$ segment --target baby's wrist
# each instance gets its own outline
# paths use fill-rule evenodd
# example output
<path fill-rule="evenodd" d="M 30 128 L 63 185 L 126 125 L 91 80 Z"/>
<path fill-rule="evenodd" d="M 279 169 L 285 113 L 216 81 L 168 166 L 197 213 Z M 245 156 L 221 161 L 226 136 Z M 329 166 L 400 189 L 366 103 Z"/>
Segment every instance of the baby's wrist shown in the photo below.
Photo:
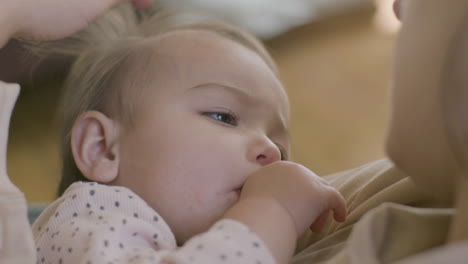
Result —
<path fill-rule="evenodd" d="M 234 212 L 237 217 L 245 218 L 247 219 L 253 217 L 263 217 L 269 215 L 270 217 L 274 215 L 282 218 L 286 221 L 294 224 L 294 220 L 288 210 L 274 198 L 266 197 L 251 197 L 247 198 L 241 199 L 237 203 L 226 212 L 225 216 L 229 215 Z"/>
<path fill-rule="evenodd" d="M 242 199 L 226 212 L 223 218 L 232 219 L 240 222 L 247 226 L 250 230 L 258 235 L 268 247 L 278 263 L 288 263 L 294 251 L 296 243 L 297 235 L 296 229 L 294 221 L 288 211 L 274 199 L 263 197 L 250 198 Z"/>

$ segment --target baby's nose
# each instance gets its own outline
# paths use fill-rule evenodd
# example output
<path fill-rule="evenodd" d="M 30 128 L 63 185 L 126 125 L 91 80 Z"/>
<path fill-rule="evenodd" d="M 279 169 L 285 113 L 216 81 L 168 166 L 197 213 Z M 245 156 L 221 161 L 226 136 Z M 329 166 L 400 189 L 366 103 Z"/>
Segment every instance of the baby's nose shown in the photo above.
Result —
<path fill-rule="evenodd" d="M 256 162 L 262 166 L 264 166 L 274 162 L 277 161 L 281 160 L 281 153 L 277 145 L 270 140 L 269 138 L 265 137 L 255 143 L 252 147 L 250 158 L 252 161 Z"/>

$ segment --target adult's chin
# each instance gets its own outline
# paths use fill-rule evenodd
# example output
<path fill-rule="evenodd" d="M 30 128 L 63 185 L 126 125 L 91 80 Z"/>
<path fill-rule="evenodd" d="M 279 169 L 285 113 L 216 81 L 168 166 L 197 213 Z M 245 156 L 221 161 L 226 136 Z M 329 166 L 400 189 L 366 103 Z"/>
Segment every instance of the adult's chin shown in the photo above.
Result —
<path fill-rule="evenodd" d="M 400 20 L 401 20 L 401 15 L 402 1 L 404 0 L 395 0 L 393 6 L 393 10 L 396 17 Z"/>

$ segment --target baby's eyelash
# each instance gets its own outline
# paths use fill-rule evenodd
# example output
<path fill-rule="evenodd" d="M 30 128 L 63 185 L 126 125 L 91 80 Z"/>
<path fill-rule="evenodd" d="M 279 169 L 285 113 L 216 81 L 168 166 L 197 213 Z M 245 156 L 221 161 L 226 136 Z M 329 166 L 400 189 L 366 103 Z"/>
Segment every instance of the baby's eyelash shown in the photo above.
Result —
<path fill-rule="evenodd" d="M 224 111 L 215 111 L 211 112 L 203 112 L 202 114 L 206 116 L 210 117 L 217 121 L 221 122 L 225 124 L 233 126 L 237 126 L 238 124 L 238 119 L 234 113 L 230 111 L 222 112 Z"/>
<path fill-rule="evenodd" d="M 238 124 L 238 118 L 232 111 L 228 110 L 226 111 L 220 111 L 204 112 L 200 113 L 205 116 L 207 116 L 215 120 L 216 121 L 232 126 L 237 126 Z M 287 160 L 288 158 L 286 152 L 282 146 L 278 144 L 276 144 L 280 152 L 281 160 Z"/>

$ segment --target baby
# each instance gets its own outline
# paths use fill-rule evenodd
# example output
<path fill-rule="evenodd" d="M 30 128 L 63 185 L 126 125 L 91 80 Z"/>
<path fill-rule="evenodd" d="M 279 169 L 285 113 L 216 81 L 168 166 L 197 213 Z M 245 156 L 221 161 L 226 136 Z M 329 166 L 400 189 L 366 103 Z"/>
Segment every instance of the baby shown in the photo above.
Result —
<path fill-rule="evenodd" d="M 246 32 L 222 23 L 185 17 L 175 14 L 147 17 L 135 14 L 132 9 L 125 5 L 110 12 L 86 31 L 66 40 L 42 46 L 37 50 L 77 56 L 67 77 L 63 103 L 63 169 L 60 190 L 63 195 L 46 209 L 33 226 L 38 263 L 287 263 L 292 255 L 297 237 L 310 227 L 320 232 L 331 209 L 337 222 L 345 219 L 346 212 L 344 198 L 323 180 L 301 165 L 286 161 L 291 152 L 288 134 L 289 118 L 289 102 L 273 61 L 260 42 Z"/>

